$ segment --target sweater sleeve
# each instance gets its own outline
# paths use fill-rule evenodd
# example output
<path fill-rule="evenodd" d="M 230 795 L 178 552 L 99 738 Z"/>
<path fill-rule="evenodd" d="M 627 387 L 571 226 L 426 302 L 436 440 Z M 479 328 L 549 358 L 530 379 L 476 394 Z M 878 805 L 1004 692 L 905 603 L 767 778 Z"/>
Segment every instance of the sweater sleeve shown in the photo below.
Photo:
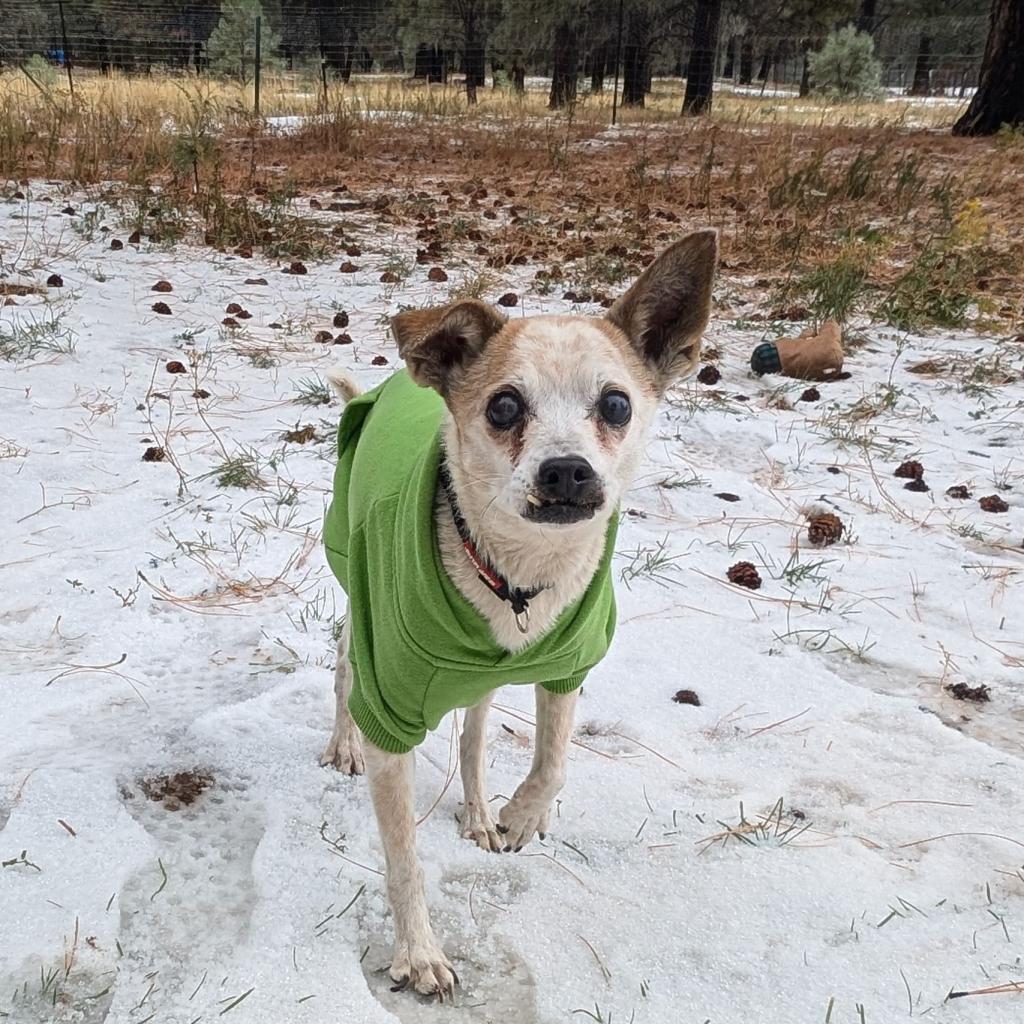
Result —
<path fill-rule="evenodd" d="M 567 694 L 576 690 L 581 687 L 587 675 L 587 672 L 581 672 L 561 680 L 554 680 L 540 684 L 546 690 L 554 694 Z"/>

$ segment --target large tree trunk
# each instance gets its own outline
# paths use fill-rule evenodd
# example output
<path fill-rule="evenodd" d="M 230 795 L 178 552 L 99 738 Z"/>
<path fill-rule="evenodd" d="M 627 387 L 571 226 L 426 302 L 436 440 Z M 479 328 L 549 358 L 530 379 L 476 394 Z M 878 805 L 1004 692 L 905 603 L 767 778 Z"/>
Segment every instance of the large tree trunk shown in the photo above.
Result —
<path fill-rule="evenodd" d="M 645 95 L 649 88 L 649 73 L 650 31 L 649 20 L 646 10 L 641 6 L 632 7 L 622 56 L 623 62 L 623 91 L 622 106 L 643 107 L 645 102 Z"/>
<path fill-rule="evenodd" d="M 687 77 L 682 112 L 686 115 L 698 115 L 710 112 L 712 99 L 718 35 L 721 10 L 721 0 L 697 0 L 691 50 L 687 68 Z"/>
<path fill-rule="evenodd" d="M 990 22 L 990 28 L 977 90 L 966 112 L 953 127 L 954 134 L 961 135 L 995 134 L 1003 124 L 1015 126 L 1024 124 L 1024 3 L 1020 0 L 993 0 Z"/>
<path fill-rule="evenodd" d="M 753 77 L 753 66 L 754 54 L 752 41 L 748 38 L 744 37 L 741 42 L 740 53 L 739 85 L 748 85 L 752 83 Z"/>
<path fill-rule="evenodd" d="M 772 60 L 772 54 L 770 50 L 767 50 L 763 55 L 757 78 L 763 82 L 767 80 L 770 71 Z"/>
<path fill-rule="evenodd" d="M 646 82 L 646 63 L 647 55 L 646 48 L 639 43 L 631 40 L 626 42 L 623 48 L 623 83 L 622 106 L 643 107 L 645 102 Z"/>
<path fill-rule="evenodd" d="M 567 20 L 559 23 L 555 28 L 553 55 L 553 74 L 549 100 L 549 109 L 559 109 L 574 102 L 577 94 L 578 48 L 578 34 L 576 25 Z"/>
<path fill-rule="evenodd" d="M 724 78 L 729 79 L 734 78 L 736 45 L 736 36 L 730 35 L 727 45 L 724 68 L 722 74 Z"/>
<path fill-rule="evenodd" d="M 931 61 L 931 37 L 926 33 L 922 33 L 920 38 L 919 47 L 916 59 L 913 79 L 909 94 L 915 96 L 926 96 L 930 95 Z"/>

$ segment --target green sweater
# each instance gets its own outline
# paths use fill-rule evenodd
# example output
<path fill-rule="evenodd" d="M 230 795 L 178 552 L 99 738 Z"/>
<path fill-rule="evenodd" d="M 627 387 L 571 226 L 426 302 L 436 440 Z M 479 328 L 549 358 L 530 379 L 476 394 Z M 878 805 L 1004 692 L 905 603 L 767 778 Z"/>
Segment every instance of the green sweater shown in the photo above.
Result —
<path fill-rule="evenodd" d="M 349 597 L 350 654 L 355 679 L 348 707 L 367 739 L 388 752 L 403 753 L 412 749 L 454 708 L 472 706 L 497 687 L 509 683 L 538 683 L 554 693 L 568 693 L 581 685 L 588 671 L 604 657 L 614 632 L 615 607 L 609 569 L 617 524 L 611 522 L 600 567 L 582 597 L 562 613 L 550 630 L 514 654 L 497 644 L 486 620 L 456 589 L 443 567 L 435 535 L 435 510 L 443 403 L 435 391 L 419 388 L 403 369 L 379 387 L 350 401 L 340 422 L 333 500 L 326 516 L 324 538 L 328 562 Z"/>

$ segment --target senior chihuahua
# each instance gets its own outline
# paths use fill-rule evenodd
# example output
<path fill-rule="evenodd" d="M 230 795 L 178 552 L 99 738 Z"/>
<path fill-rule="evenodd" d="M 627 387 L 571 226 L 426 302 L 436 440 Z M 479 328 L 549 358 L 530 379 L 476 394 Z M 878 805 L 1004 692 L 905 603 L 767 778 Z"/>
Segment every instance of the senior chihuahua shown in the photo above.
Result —
<path fill-rule="evenodd" d="M 432 930 L 415 846 L 414 749 L 450 709 L 467 707 L 460 745 L 464 805 L 461 834 L 488 851 L 517 850 L 547 829 L 553 800 L 562 787 L 578 687 L 607 649 L 615 623 L 610 568 L 619 501 L 633 478 L 643 452 L 647 430 L 666 388 L 694 366 L 709 315 L 717 248 L 716 232 L 702 229 L 679 240 L 654 260 L 604 317 L 540 316 L 510 321 L 488 304 L 470 300 L 396 315 L 391 325 L 407 367 L 362 396 L 342 373 L 331 379 L 348 403 L 341 421 L 334 495 L 324 528 L 327 557 L 349 598 L 349 611 L 338 649 L 335 728 L 320 762 L 355 775 L 366 771 L 385 856 L 386 880 L 396 939 L 390 974 L 397 986 L 442 999 L 451 994 L 457 976 Z M 536 683 L 536 733 L 532 768 L 494 820 L 490 811 L 485 778 L 486 720 L 494 689 L 508 682 Z"/>

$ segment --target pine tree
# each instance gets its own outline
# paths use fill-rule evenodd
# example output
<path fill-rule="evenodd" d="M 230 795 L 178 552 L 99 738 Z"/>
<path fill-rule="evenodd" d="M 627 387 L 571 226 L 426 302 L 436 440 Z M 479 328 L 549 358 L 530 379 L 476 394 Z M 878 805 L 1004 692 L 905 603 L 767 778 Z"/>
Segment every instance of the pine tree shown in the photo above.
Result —
<path fill-rule="evenodd" d="M 261 57 L 264 69 L 276 63 L 275 55 L 279 45 L 279 37 L 272 29 L 263 11 L 261 0 L 223 0 L 221 18 L 207 42 L 207 53 L 210 67 L 214 70 L 237 75 L 243 83 L 250 81 L 254 70 L 257 16 L 261 18 Z"/>

